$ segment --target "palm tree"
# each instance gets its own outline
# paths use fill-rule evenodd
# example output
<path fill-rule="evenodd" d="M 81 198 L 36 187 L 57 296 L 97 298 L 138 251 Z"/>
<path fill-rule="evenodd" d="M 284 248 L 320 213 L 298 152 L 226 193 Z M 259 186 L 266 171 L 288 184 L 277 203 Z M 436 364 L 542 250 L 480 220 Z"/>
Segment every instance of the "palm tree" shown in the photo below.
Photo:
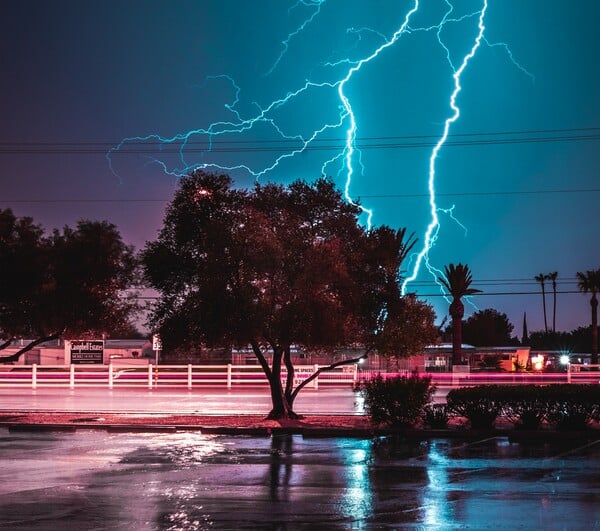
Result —
<path fill-rule="evenodd" d="M 559 272 L 553 272 L 546 275 L 546 278 L 552 282 L 553 292 L 553 320 L 552 331 L 555 332 L 556 316 L 556 299 L 557 291 L 556 289 L 557 285 L 556 280 Z"/>
<path fill-rule="evenodd" d="M 547 321 L 546 309 L 545 298 L 545 287 L 544 283 L 546 279 L 546 275 L 542 273 L 534 277 L 536 281 L 540 283 L 542 292 L 543 304 L 544 325 L 546 334 L 548 332 Z"/>
<path fill-rule="evenodd" d="M 452 263 L 444 267 L 444 277 L 437 278 L 444 286 L 453 299 L 449 309 L 449 312 L 452 319 L 452 365 L 458 365 L 462 363 L 462 319 L 464 315 L 464 305 L 462 302 L 462 297 L 472 295 L 481 291 L 470 287 L 472 280 L 472 275 L 468 266 L 460 263 L 455 266 Z"/>
<path fill-rule="evenodd" d="M 590 301 L 591 311 L 592 341 L 591 364 L 598 364 L 598 317 L 597 312 L 598 304 L 597 295 L 600 290 L 600 269 L 595 270 L 589 270 L 585 273 L 579 272 L 577 274 L 579 290 L 583 293 L 591 293 L 591 297 Z"/>

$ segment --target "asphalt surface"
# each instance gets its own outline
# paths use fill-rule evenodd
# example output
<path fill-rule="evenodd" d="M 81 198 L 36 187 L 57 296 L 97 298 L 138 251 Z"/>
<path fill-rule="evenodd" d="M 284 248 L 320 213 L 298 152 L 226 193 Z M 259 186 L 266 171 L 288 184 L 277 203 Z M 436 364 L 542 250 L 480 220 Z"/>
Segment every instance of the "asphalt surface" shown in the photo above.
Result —
<path fill-rule="evenodd" d="M 536 443 L 512 443 L 503 436 L 471 441 L 438 440 L 413 442 L 391 438 L 365 439 L 317 439 L 298 436 L 240 437 L 183 432 L 168 434 L 113 434 L 97 431 L 32 433 L 10 432 L 0 427 L 0 528 L 15 530 L 78 529 L 112 530 L 291 529 L 416 529 L 422 530 L 495 529 L 600 530 L 600 442 Z"/>
<path fill-rule="evenodd" d="M 104 388 L 78 388 L 74 389 L 41 387 L 36 389 L 24 388 L 0 388 L 0 411 L 55 411 L 96 413 L 100 412 L 123 413 L 187 413 L 211 415 L 250 414 L 267 414 L 271 408 L 269 389 L 265 386 L 245 387 L 227 389 L 223 387 L 206 387 L 189 390 L 183 389 L 157 388 L 150 390 L 143 388 L 119 388 L 111 390 Z M 354 415 L 364 413 L 361 397 L 348 386 L 337 388 L 305 389 L 299 393 L 294 406 L 297 413 L 306 414 Z"/>

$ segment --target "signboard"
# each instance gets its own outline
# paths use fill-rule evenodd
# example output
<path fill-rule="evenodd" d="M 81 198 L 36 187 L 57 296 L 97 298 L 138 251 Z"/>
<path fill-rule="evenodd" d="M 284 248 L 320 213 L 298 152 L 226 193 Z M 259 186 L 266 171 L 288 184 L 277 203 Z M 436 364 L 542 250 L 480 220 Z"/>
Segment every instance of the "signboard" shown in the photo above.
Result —
<path fill-rule="evenodd" d="M 70 358 L 72 364 L 102 364 L 104 355 L 104 340 L 71 340 L 70 345 Z"/>
<path fill-rule="evenodd" d="M 154 351 L 158 351 L 162 350 L 162 342 L 159 334 L 154 334 L 152 337 L 152 348 Z"/>

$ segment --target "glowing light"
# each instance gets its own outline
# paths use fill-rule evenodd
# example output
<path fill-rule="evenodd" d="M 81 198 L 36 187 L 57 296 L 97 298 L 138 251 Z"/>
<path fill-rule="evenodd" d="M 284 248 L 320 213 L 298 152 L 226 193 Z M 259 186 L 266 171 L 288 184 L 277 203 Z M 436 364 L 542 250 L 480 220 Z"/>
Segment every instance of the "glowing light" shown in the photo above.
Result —
<path fill-rule="evenodd" d="M 568 365 L 570 362 L 570 356 L 568 355 L 561 355 L 560 357 L 560 361 L 561 365 Z"/>
<path fill-rule="evenodd" d="M 543 355 L 539 354 L 531 358 L 532 366 L 534 370 L 536 370 L 540 371 L 543 369 L 544 365 L 544 361 L 545 359 Z"/>

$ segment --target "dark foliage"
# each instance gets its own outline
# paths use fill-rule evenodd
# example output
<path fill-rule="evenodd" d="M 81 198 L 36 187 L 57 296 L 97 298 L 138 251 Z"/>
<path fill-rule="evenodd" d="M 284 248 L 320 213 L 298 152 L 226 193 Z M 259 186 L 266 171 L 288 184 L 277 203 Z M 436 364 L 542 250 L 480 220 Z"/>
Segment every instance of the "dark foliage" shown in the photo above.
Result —
<path fill-rule="evenodd" d="M 535 385 L 516 385 L 510 386 L 503 386 L 502 399 L 502 413 L 517 429 L 538 430 L 545 419 L 548 411 L 548 403 L 549 395 L 547 387 Z"/>
<path fill-rule="evenodd" d="M 479 386 L 453 389 L 447 394 L 447 407 L 449 412 L 458 416 L 467 418 L 472 429 L 489 429 L 493 427 L 495 421 L 502 411 L 504 386 L 490 385 L 483 385 Z"/>
<path fill-rule="evenodd" d="M 431 383 L 431 378 L 415 375 L 385 379 L 380 375 L 362 383 L 359 388 L 365 400 L 365 407 L 373 422 L 379 424 L 385 424 L 397 428 L 404 428 L 414 426 L 423 417 L 424 409 L 431 401 L 435 388 Z"/>
<path fill-rule="evenodd" d="M 429 306 L 412 304 L 401 297 L 398 285 L 401 265 L 415 241 L 405 231 L 382 227 L 367 232 L 358 222 L 359 208 L 346 202 L 330 180 L 320 179 L 311 185 L 298 181 L 286 187 L 275 185 L 256 185 L 252 191 L 233 189 L 230 177 L 198 171 L 180 181 L 180 188 L 168 210 L 158 239 L 148 244 L 142 256 L 148 283 L 161 294 L 151 318 L 152 327 L 160 332 L 166 350 L 185 348 L 245 346 L 250 345 L 269 382 L 273 404 L 272 418 L 293 416 L 293 401 L 304 382 L 293 390 L 294 370 L 290 354 L 292 344 L 308 350 L 329 354 L 346 345 L 361 343 L 367 351 L 377 349 L 384 355 L 410 355 L 402 351 L 409 335 L 421 330 L 422 341 L 429 341 L 427 331 L 433 327 L 433 312 Z M 283 365 L 287 368 L 288 377 L 283 387 L 280 378 Z M 407 315 L 417 312 L 419 319 L 404 324 Z"/>
<path fill-rule="evenodd" d="M 137 309 L 136 301 L 125 291 L 135 285 L 137 264 L 132 248 L 124 244 L 115 226 L 107 222 L 80 221 L 75 228 L 66 227 L 61 231 L 55 230 L 47 237 L 40 225 L 34 224 L 31 218 L 18 218 L 9 210 L 0 210 L 0 278 L 4 279 L 0 285 L 0 338 L 7 340 L 4 344 L 8 346 L 11 339 L 16 337 L 35 338 L 33 342 L 9 357 L 0 358 L 0 361 L 14 361 L 31 348 L 47 339 L 82 337 L 130 328 L 130 318 Z"/>
<path fill-rule="evenodd" d="M 499 312 L 494 309 L 488 308 L 474 313 L 467 320 L 463 322 L 462 330 L 463 336 L 463 342 L 479 347 L 484 346 L 508 346 L 516 343 L 512 335 L 514 327 L 510 322 L 506 314 Z"/>
<path fill-rule="evenodd" d="M 600 411 L 600 386 L 596 384 L 583 385 L 579 384 L 556 384 L 548 386 L 547 390 L 548 396 L 548 407 L 547 418 L 549 422 L 555 425 L 558 430 L 584 430 L 588 428 L 591 421 L 599 419 Z"/>
<path fill-rule="evenodd" d="M 449 413 L 446 404 L 430 404 L 424 407 L 424 421 L 425 425 L 432 429 L 443 429 L 447 428 L 449 420 Z"/>

